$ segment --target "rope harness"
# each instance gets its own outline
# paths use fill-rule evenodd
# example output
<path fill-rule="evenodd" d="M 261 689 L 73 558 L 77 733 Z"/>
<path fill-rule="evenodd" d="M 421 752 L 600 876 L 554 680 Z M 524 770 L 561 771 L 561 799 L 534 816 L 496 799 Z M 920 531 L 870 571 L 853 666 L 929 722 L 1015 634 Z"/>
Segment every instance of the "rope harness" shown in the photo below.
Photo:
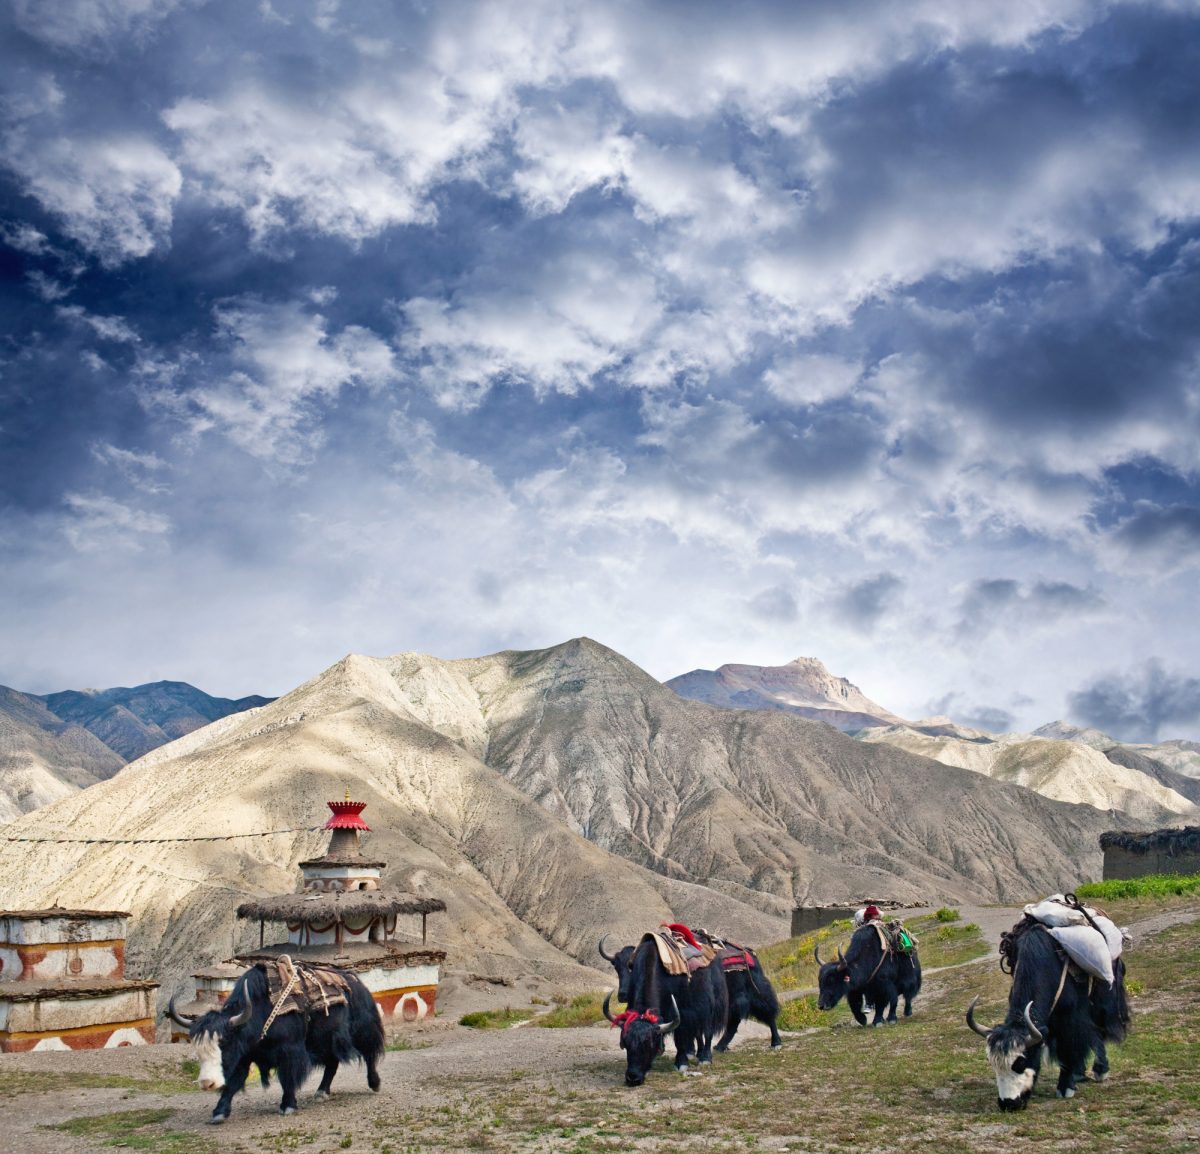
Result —
<path fill-rule="evenodd" d="M 270 1027 L 274 1023 L 291 992 L 299 981 L 299 974 L 293 965 L 291 958 L 287 955 L 281 955 L 277 962 L 281 970 L 286 965 L 291 972 L 290 978 L 276 1000 L 260 1034 L 260 1042 L 264 1039 Z"/>
<path fill-rule="evenodd" d="M 286 978 L 260 1034 L 260 1041 L 264 1039 L 272 1024 L 281 1014 L 301 1009 L 306 1021 L 315 1006 L 319 1006 L 327 1017 L 330 1006 L 343 1003 L 347 999 L 336 992 L 338 983 L 335 979 L 327 989 L 316 967 L 302 963 L 295 964 L 289 955 L 283 954 L 276 959 L 275 966 L 281 982 Z M 288 1006 L 288 1001 L 298 984 L 303 994 L 301 1006 Z M 336 977 L 327 972 L 326 978 Z"/>

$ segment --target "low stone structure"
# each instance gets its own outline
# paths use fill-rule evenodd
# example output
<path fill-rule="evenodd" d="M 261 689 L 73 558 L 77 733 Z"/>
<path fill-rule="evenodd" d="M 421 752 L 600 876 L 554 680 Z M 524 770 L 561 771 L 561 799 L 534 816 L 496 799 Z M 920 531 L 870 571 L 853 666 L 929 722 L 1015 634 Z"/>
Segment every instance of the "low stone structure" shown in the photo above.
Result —
<path fill-rule="evenodd" d="M 386 1025 L 429 1017 L 435 1013 L 437 986 L 445 952 L 427 942 L 427 915 L 446 910 L 442 900 L 382 888 L 379 879 L 387 863 L 368 859 L 361 851 L 359 834 L 370 830 L 360 815 L 366 803 L 351 801 L 348 795 L 344 801 L 327 803 L 334 814 L 326 825 L 332 836 L 324 856 L 300 863 L 302 876 L 300 892 L 248 901 L 239 905 L 236 916 L 260 922 L 260 948 L 239 953 L 234 961 L 246 966 L 288 953 L 293 959 L 338 966 L 356 972 L 379 1006 Z M 421 916 L 421 943 L 407 941 L 395 935 L 399 916 Z M 286 942 L 265 944 L 265 923 L 285 923 L 289 935 Z"/>
<path fill-rule="evenodd" d="M 1161 829 L 1150 832 L 1130 831 L 1110 831 L 1101 835 L 1099 842 L 1104 855 L 1103 880 L 1122 880 L 1158 874 L 1200 875 L 1200 826 Z"/>
<path fill-rule="evenodd" d="M 97 1049 L 148 1043 L 155 1040 L 155 982 L 125 978 L 125 940 L 129 913 L 117 911 L 69 910 L 56 908 L 28 911 L 0 911 L 0 1052 L 54 1049 Z"/>
<path fill-rule="evenodd" d="M 871 898 L 863 898 L 849 903 L 836 903 L 827 905 L 796 907 L 792 910 L 790 934 L 793 938 L 800 937 L 829 925 L 834 921 L 852 918 L 856 910 L 872 904 L 883 910 L 893 910 L 903 908 L 905 904 L 891 899 Z"/>

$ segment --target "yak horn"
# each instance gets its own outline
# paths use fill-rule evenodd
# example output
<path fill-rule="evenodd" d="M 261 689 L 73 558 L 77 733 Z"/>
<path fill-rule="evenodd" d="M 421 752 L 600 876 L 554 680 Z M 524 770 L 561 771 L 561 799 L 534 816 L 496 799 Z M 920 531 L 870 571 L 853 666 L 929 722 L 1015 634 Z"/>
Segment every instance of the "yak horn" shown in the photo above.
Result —
<path fill-rule="evenodd" d="M 990 1031 L 986 1030 L 975 1021 L 974 1014 L 974 1010 L 979 998 L 977 995 L 970 1004 L 966 1012 L 966 1021 L 968 1025 L 973 1031 L 986 1039 L 990 1036 Z"/>
<path fill-rule="evenodd" d="M 814 958 L 819 967 L 820 966 L 824 965 L 820 957 L 819 950 L 819 944 L 814 943 Z"/>
<path fill-rule="evenodd" d="M 613 1017 L 610 1011 L 610 1001 L 613 994 L 617 991 L 610 991 L 605 997 L 602 1008 L 605 1017 L 610 1023 L 614 1021 Z"/>
<path fill-rule="evenodd" d="M 672 1021 L 665 1023 L 659 1023 L 656 1028 L 660 1034 L 665 1034 L 675 1029 L 680 1024 L 680 1015 L 677 1003 L 673 994 L 671 1000 L 673 1009 L 674 1017 Z"/>
<path fill-rule="evenodd" d="M 844 965 L 845 965 L 845 958 L 842 951 L 840 944 L 838 944 L 837 951 L 838 961 Z"/>
<path fill-rule="evenodd" d="M 598 944 L 598 950 L 603 959 L 615 964 L 616 956 L 610 954 L 605 951 L 604 944 L 608 935 L 606 933 L 600 940 Z"/>
<path fill-rule="evenodd" d="M 1024 1016 L 1031 1040 L 1035 1045 L 1040 1043 L 1044 1040 L 1042 1035 L 1033 1022 L 1030 1011 L 1032 1004 L 1032 1000 L 1025 1006 Z"/>
<path fill-rule="evenodd" d="M 196 1018 L 188 1018 L 175 1009 L 175 997 L 171 996 L 166 1011 L 167 1017 L 178 1025 L 189 1031 Z"/>
<path fill-rule="evenodd" d="M 230 1029 L 234 1029 L 243 1025 L 249 1020 L 252 1010 L 252 1004 L 247 995 L 245 1007 L 242 1010 L 230 1017 L 227 1024 Z"/>

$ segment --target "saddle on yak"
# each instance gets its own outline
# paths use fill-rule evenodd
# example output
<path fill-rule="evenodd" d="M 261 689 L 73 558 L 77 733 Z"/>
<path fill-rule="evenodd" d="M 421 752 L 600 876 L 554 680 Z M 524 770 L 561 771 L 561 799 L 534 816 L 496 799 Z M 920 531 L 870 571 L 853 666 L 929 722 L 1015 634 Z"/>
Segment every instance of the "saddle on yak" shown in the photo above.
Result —
<path fill-rule="evenodd" d="M 676 923 L 664 923 L 656 930 L 648 931 L 641 940 L 653 940 L 657 948 L 659 958 L 668 973 L 674 975 L 688 975 L 708 965 L 716 956 L 716 951 L 709 945 L 699 942 L 687 926 Z"/>
<path fill-rule="evenodd" d="M 348 985 L 344 972 L 334 968 L 313 963 L 292 960 L 289 955 L 279 955 L 272 963 L 264 963 L 272 1004 L 271 1021 L 283 1014 L 300 1013 L 306 1016 L 319 1012 L 327 1014 L 331 1006 L 346 1004 Z"/>
<path fill-rule="evenodd" d="M 727 940 L 704 929 L 698 929 L 693 932 L 698 940 L 716 950 L 716 959 L 724 972 L 744 972 L 758 966 L 757 956 L 752 949 Z"/>

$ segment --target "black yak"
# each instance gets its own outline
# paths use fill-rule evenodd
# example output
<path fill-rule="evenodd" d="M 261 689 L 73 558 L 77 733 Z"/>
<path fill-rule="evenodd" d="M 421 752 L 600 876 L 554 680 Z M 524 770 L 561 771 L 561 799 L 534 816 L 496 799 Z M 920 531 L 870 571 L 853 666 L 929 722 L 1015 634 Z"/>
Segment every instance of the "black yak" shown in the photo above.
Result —
<path fill-rule="evenodd" d="M 277 1071 L 282 1091 L 280 1114 L 296 1113 L 297 1093 L 315 1063 L 325 1068 L 316 1096 L 327 1096 L 340 1063 L 361 1060 L 366 1064 L 368 1085 L 373 1092 L 380 1088 L 377 1066 L 384 1053 L 384 1036 L 379 1011 L 371 995 L 357 975 L 347 971 L 331 971 L 342 984 L 346 1002 L 314 1010 L 310 1013 L 288 1012 L 272 1017 L 273 1004 L 265 965 L 259 963 L 247 970 L 238 980 L 223 1007 L 190 1020 L 175 1009 L 173 997 L 166 1011 L 173 1021 L 187 1029 L 200 1058 L 199 1084 L 202 1089 L 221 1091 L 210 1121 L 216 1125 L 229 1118 L 233 1096 L 243 1089 L 252 1063 L 258 1066 L 265 1087 L 272 1071 Z"/>
<path fill-rule="evenodd" d="M 865 1002 L 874 1008 L 873 1025 L 894 1024 L 897 1020 L 897 1006 L 900 999 L 904 999 L 904 1017 L 911 1016 L 913 1000 L 921 988 L 922 976 L 920 961 L 915 947 L 905 953 L 883 948 L 878 930 L 869 922 L 854 933 L 849 948 L 843 956 L 839 946 L 838 960 L 822 963 L 818 947 L 814 947 L 814 957 L 818 964 L 818 1009 L 831 1011 L 844 995 L 857 1023 L 865 1027 L 867 1020 L 862 1008 Z"/>
<path fill-rule="evenodd" d="M 1058 1063 L 1057 1097 L 1073 1098 L 1078 1080 L 1085 1078 L 1088 1055 L 1094 1055 L 1093 1080 L 1104 1081 L 1109 1071 L 1106 1043 L 1123 1041 L 1129 1024 L 1129 1011 L 1124 981 L 1125 965 L 1119 956 L 1113 963 L 1115 981 L 1111 984 L 1073 970 L 1065 954 L 1044 927 L 1036 923 L 1011 936 L 1013 978 L 1007 1015 L 1002 1023 L 987 1030 L 974 1021 L 975 998 L 966 1012 L 967 1026 L 986 1039 L 987 1056 L 996 1078 L 999 1105 L 1002 1110 L 1023 1110 L 1034 1090 L 1044 1057 Z"/>

